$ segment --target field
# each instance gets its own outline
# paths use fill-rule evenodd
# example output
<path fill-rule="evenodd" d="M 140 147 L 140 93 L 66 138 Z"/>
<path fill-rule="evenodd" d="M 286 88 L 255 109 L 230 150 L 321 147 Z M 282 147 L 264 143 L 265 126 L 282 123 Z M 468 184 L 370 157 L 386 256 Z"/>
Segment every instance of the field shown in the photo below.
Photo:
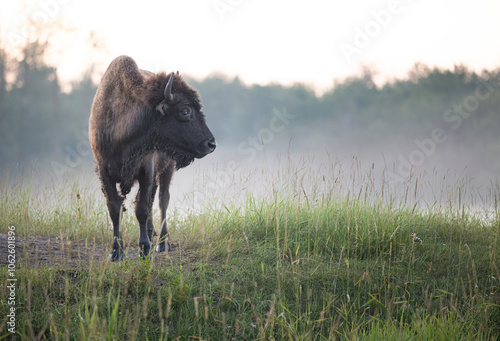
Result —
<path fill-rule="evenodd" d="M 286 161 L 276 166 L 227 173 L 224 166 L 218 166 L 219 174 L 211 177 L 200 170 L 185 207 L 172 200 L 169 209 L 169 227 L 172 249 L 168 254 L 155 254 L 152 260 L 137 259 L 138 227 L 131 202 L 123 216 L 122 231 L 128 249 L 124 262 L 112 263 L 107 261 L 112 239 L 112 231 L 99 184 L 74 177 L 61 182 L 50 179 L 38 184 L 36 171 L 32 177 L 3 179 L 0 185 L 1 287 L 0 339 L 216 340 L 498 340 L 500 333 L 500 240 L 499 184 L 494 182 L 489 189 L 474 190 L 466 179 L 447 174 L 414 175 L 402 183 L 391 182 L 385 171 L 361 170 L 355 161 L 346 165 L 330 161 L 317 167 L 311 160 Z M 8 234 L 15 226 L 16 270 L 8 268 Z M 15 302 L 15 335 L 9 332 L 10 297 Z M 7 278 L 16 278 L 13 297 Z M 160 223 L 156 213 L 156 229 Z"/>

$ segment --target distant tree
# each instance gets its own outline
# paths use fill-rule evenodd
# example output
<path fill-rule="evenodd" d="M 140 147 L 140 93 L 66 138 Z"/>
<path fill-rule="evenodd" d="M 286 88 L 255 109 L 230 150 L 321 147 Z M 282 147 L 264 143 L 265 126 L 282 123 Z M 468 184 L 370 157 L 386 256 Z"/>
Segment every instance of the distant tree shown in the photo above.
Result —
<path fill-rule="evenodd" d="M 22 162 L 26 159 L 34 159 L 46 155 L 48 151 L 53 151 L 59 136 L 53 132 L 61 123 L 59 109 L 59 101 L 60 89 L 57 76 L 56 69 L 45 64 L 43 60 L 47 45 L 35 41 L 27 44 L 23 49 L 21 58 L 15 65 L 13 70 L 17 76 L 10 92 L 9 128 L 12 132 L 11 136 L 13 144 L 18 147 L 18 157 L 17 162 Z"/>
<path fill-rule="evenodd" d="M 312 89 L 300 84 L 286 86 L 278 84 L 258 85 L 246 85 L 237 77 L 231 78 L 221 75 L 213 75 L 201 80 L 189 79 L 189 83 L 199 90 L 209 124 L 220 146 L 237 149 L 238 144 L 245 143 L 249 146 L 261 137 L 273 141 L 265 146 L 269 149 L 280 148 L 292 138 L 292 145 L 304 149 L 332 148 L 354 154 L 358 151 L 382 153 L 390 149 L 399 154 L 407 146 L 410 151 L 416 148 L 414 141 L 431 138 L 433 129 L 440 128 L 447 133 L 447 145 L 440 146 L 432 156 L 449 163 L 470 160 L 471 168 L 486 165 L 500 171 L 500 101 L 500 68 L 476 73 L 462 65 L 446 70 L 417 63 L 408 73 L 407 77 L 376 85 L 376 71 L 364 67 L 361 74 L 336 82 L 335 86 L 318 97 Z M 0 45 L 0 132 L 3 142 L 0 146 L 0 167 L 37 159 L 41 163 L 55 161 L 64 164 L 68 154 L 79 153 L 82 162 L 92 163 L 86 134 L 90 109 L 100 76 L 90 67 L 82 78 L 72 82 L 69 92 L 62 92 L 55 67 L 47 63 L 45 56 L 49 48 L 48 40 L 31 38 L 14 58 Z M 467 98 L 474 107 L 466 117 L 461 117 L 460 127 L 454 130 L 443 114 L 463 104 Z M 284 129 L 270 133 L 270 128 L 276 125 L 276 110 L 285 111 L 293 116 Z M 486 95 L 477 100 L 476 91 L 479 86 Z M 485 82 L 490 82 L 485 91 Z"/>
<path fill-rule="evenodd" d="M 0 42 L 0 101 L 5 101 L 6 94 L 7 88 L 7 82 L 6 78 L 7 68 L 7 55 L 1 41 Z"/>

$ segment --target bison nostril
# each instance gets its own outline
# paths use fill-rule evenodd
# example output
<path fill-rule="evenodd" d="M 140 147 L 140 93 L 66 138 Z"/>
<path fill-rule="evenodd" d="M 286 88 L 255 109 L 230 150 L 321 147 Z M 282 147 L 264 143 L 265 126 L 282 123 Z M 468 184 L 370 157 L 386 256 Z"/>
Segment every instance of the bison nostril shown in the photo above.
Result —
<path fill-rule="evenodd" d="M 207 143 L 207 145 L 211 152 L 213 152 L 216 148 L 216 144 L 215 140 L 209 140 Z"/>
<path fill-rule="evenodd" d="M 203 140 L 200 144 L 200 150 L 201 154 L 206 155 L 213 152 L 214 151 L 216 147 L 216 143 L 214 138 L 210 138 L 212 139 Z"/>

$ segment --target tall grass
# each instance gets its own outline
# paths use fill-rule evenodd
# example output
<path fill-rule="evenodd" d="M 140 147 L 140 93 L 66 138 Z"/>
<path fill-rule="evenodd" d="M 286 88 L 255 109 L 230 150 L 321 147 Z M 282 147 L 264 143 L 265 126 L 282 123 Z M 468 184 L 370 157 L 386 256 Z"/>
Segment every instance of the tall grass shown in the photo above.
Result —
<path fill-rule="evenodd" d="M 426 174 L 412 177 L 403 183 L 391 183 L 383 170 L 377 174 L 372 166 L 364 172 L 356 159 L 345 168 L 341 162 L 316 163 L 306 159 L 296 163 L 280 160 L 277 165 L 229 173 L 216 187 L 207 187 L 218 175 L 199 172 L 200 189 L 185 202 L 205 202 L 203 207 L 195 206 L 188 215 L 171 207 L 169 225 L 174 251 L 166 255 L 155 255 L 152 261 L 138 260 L 132 250 L 121 263 L 110 263 L 105 259 L 80 263 L 56 262 L 48 266 L 37 264 L 27 250 L 17 263 L 17 338 L 84 339 L 187 339 L 242 340 L 262 339 L 293 340 L 393 339 L 410 340 L 496 340 L 500 332 L 500 221 L 497 206 L 499 188 L 494 183 L 485 195 L 470 188 L 468 180 Z M 37 187 L 31 182 L 9 184 L 3 182 L 0 191 L 0 231 L 5 234 L 9 225 L 15 225 L 19 238 L 54 236 L 79 246 L 83 242 L 109 245 L 112 239 L 106 210 L 98 185 L 85 186 L 74 180 L 62 186 Z M 137 244 L 138 229 L 132 210 L 128 210 L 123 223 L 124 238 L 131 247 Z M 5 319 L 1 324 L 2 336 L 8 335 Z M 3 284 L 0 299 L 5 302 L 7 291 Z M 7 275 L 7 267 L 0 267 L 1 276 Z M 1 316 L 6 316 L 7 307 L 4 303 Z"/>

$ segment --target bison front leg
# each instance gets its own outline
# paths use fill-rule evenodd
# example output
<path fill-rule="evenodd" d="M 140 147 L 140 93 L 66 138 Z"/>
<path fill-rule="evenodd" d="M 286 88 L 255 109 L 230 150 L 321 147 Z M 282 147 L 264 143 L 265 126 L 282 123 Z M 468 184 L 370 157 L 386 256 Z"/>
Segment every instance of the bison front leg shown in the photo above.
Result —
<path fill-rule="evenodd" d="M 150 258 L 151 240 L 154 229 L 152 219 L 152 205 L 154 198 L 155 187 L 154 178 L 154 170 L 153 165 L 147 165 L 141 170 L 138 178 L 139 184 L 139 191 L 137 195 L 136 208 L 135 212 L 140 226 L 140 234 L 139 243 L 140 255 L 143 259 Z"/>
<path fill-rule="evenodd" d="M 153 182 L 152 190 L 151 191 L 150 195 L 149 208 L 148 206 L 150 217 L 148 218 L 147 225 L 147 230 L 148 236 L 151 242 L 153 242 L 154 238 L 158 235 L 154 229 L 153 221 L 152 208 L 154 201 L 157 189 L 158 186 L 157 186 L 156 182 Z"/>
<path fill-rule="evenodd" d="M 118 193 L 116 187 L 116 183 L 112 181 L 109 175 L 105 169 L 100 169 L 99 174 L 102 185 L 102 190 L 105 195 L 109 213 L 113 226 L 113 232 L 114 238 L 112 252 L 110 255 L 110 261 L 117 261 L 123 259 L 124 251 L 124 246 L 120 231 L 120 225 L 122 209 L 123 199 Z"/>
<path fill-rule="evenodd" d="M 160 236 L 159 243 L 156 248 L 156 252 L 161 252 L 170 251 L 170 246 L 168 233 L 167 226 L 166 216 L 166 212 L 169 202 L 170 196 L 169 192 L 169 188 L 171 180 L 174 170 L 174 165 L 172 162 L 160 176 L 159 179 L 160 190 L 159 191 L 159 204 L 161 216 L 161 231 Z"/>

